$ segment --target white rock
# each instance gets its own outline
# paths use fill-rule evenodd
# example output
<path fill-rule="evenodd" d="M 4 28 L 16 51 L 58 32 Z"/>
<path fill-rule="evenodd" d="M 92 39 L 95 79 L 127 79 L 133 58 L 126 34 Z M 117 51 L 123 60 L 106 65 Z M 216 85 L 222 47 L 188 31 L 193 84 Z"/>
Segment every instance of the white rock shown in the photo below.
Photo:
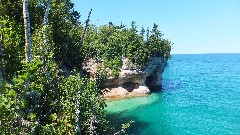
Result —
<path fill-rule="evenodd" d="M 139 88 L 133 90 L 133 92 L 140 94 L 146 94 L 150 93 L 150 91 L 148 87 L 144 86 L 139 86 Z"/>

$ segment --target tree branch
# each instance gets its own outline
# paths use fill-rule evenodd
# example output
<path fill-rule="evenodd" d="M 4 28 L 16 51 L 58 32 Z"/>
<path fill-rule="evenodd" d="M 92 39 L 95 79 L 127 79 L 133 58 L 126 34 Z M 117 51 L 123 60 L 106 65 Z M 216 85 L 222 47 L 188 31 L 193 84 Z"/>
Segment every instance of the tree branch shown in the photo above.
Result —
<path fill-rule="evenodd" d="M 88 17 L 85 23 L 85 26 L 83 31 L 82 34 L 79 46 L 81 47 L 82 46 L 85 34 L 90 21 L 90 17 L 92 10 L 93 9 L 91 9 L 88 15 Z"/>

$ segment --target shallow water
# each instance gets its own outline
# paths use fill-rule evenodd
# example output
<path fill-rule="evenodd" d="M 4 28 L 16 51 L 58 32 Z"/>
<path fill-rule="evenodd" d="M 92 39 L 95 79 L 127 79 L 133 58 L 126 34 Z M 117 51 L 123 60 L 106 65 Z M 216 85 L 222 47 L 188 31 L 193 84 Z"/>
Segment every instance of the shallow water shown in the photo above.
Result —
<path fill-rule="evenodd" d="M 159 90 L 147 97 L 140 97 L 107 103 L 108 107 L 106 108 L 112 118 L 113 121 L 125 122 L 131 120 L 135 121 L 129 129 L 128 134 L 145 135 L 159 135 L 163 134 L 170 135 L 240 135 L 240 54 L 203 54 L 201 55 L 173 55 L 173 58 L 169 62 L 163 74 L 163 89 Z"/>

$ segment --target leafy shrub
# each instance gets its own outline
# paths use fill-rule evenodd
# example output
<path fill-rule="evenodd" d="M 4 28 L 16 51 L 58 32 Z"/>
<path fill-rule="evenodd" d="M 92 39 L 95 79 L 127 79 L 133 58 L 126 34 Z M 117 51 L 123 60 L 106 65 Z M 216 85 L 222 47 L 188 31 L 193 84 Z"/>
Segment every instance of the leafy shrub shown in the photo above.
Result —
<path fill-rule="evenodd" d="M 143 29 L 138 33 L 136 22 L 132 23 L 131 28 L 127 28 L 123 25 L 118 26 L 111 24 L 98 27 L 91 25 L 87 30 L 82 46 L 79 45 L 80 40 L 84 27 L 79 21 L 80 14 L 73 10 L 73 3 L 69 0 L 64 1 L 58 0 L 53 0 L 51 6 L 51 11 L 49 15 L 49 26 L 42 26 L 43 17 L 45 10 L 46 1 L 40 1 L 30 0 L 29 3 L 31 28 L 33 48 L 32 47 L 33 59 L 28 63 L 24 62 L 24 36 L 22 11 L 22 1 L 18 0 L 11 2 L 5 0 L 0 3 L 0 42 L 3 46 L 2 63 L 3 82 L 0 87 L 0 134 L 77 134 L 81 132 L 83 134 L 108 134 L 112 129 L 105 118 L 104 103 L 100 96 L 100 86 L 106 78 L 107 73 L 106 69 L 111 69 L 111 76 L 118 76 L 122 62 L 122 58 L 129 58 L 135 64 L 137 68 L 142 68 L 149 59 L 155 57 L 161 57 L 170 58 L 171 42 L 163 38 L 155 23 L 152 31 Z M 98 75 L 95 81 L 89 79 L 82 74 L 79 74 L 82 62 L 88 58 L 92 58 L 104 62 L 105 69 L 99 69 Z M 119 132 L 124 133 L 128 124 Z M 42 41 L 44 40 L 44 34 L 46 34 L 47 43 Z M 62 69 L 62 67 L 67 67 L 69 73 Z"/>
<path fill-rule="evenodd" d="M 86 59 L 92 57 L 96 59 L 100 59 L 104 61 L 104 65 L 109 68 L 113 71 L 113 76 L 118 75 L 119 70 L 121 66 L 122 57 L 129 58 L 138 68 L 142 68 L 147 61 L 151 58 L 158 57 L 170 58 L 171 45 L 172 45 L 170 41 L 162 38 L 162 33 L 158 29 L 158 27 L 155 23 L 151 31 L 147 29 L 147 33 L 145 35 L 145 30 L 143 27 L 139 34 L 136 23 L 132 22 L 131 28 L 125 28 L 125 26 L 116 26 L 111 23 L 108 25 L 104 25 L 99 27 L 91 26 L 88 30 L 88 32 L 81 50 L 82 59 Z"/>
<path fill-rule="evenodd" d="M 23 64 L 24 69 L 20 71 L 18 76 L 10 83 L 4 83 L 1 92 L 0 97 L 1 105 L 0 103 L 1 131 L 3 134 L 18 133 L 16 132 L 27 133 L 50 134 L 71 134 L 75 132 L 78 124 L 80 124 L 80 128 L 82 133 L 90 134 L 90 132 L 96 132 L 100 133 L 109 132 L 104 109 L 105 105 L 104 101 L 100 97 L 100 92 L 97 88 L 95 81 L 82 77 L 77 72 L 67 77 L 61 76 L 61 72 L 57 67 L 55 63 L 48 71 L 50 77 L 48 78 L 43 70 L 44 66 L 39 59 L 34 59 L 32 62 Z"/>

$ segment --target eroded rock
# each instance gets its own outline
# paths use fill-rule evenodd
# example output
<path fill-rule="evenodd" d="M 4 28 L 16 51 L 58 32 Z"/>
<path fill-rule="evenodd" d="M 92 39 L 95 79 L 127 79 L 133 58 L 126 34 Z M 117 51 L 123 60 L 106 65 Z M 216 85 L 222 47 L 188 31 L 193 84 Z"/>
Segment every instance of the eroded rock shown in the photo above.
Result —
<path fill-rule="evenodd" d="M 105 91 L 103 95 L 105 98 L 117 97 L 122 98 L 132 96 L 141 96 L 146 95 L 150 93 L 150 89 L 148 88 L 161 88 L 162 84 L 162 74 L 165 67 L 167 63 L 167 59 L 160 57 L 156 58 L 149 60 L 142 69 L 138 69 L 133 65 L 129 59 L 125 58 L 122 59 L 122 66 L 120 70 L 119 76 L 115 76 L 115 77 L 111 76 L 107 78 L 105 83 L 104 84 L 104 91 Z M 103 68 L 103 63 L 101 62 L 97 62 L 92 59 L 88 59 L 90 60 L 86 61 L 83 67 L 88 72 L 89 72 L 92 78 L 96 77 L 98 67 L 99 68 Z M 111 69 L 108 69 L 107 72 L 111 73 Z"/>

